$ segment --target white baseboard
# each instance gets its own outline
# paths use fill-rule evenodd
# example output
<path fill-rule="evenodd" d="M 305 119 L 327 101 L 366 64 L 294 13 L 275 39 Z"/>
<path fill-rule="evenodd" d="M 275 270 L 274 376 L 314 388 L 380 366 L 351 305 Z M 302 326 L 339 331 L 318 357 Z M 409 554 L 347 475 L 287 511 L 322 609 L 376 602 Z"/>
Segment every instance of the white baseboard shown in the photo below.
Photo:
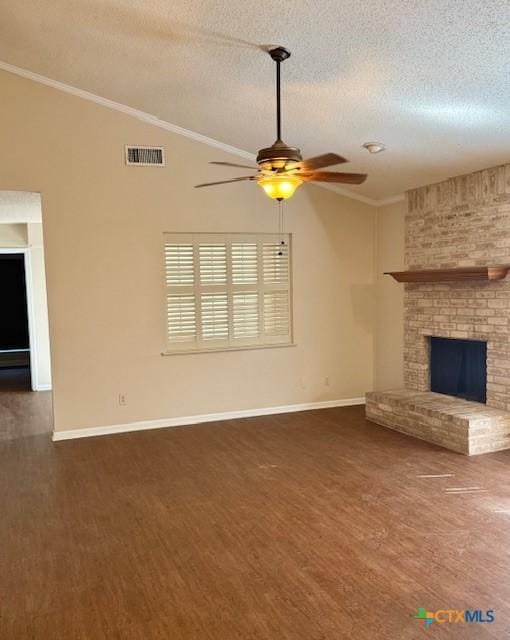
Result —
<path fill-rule="evenodd" d="M 98 427 L 85 428 L 61 431 L 53 432 L 53 441 L 57 441 L 121 433 L 179 426 L 187 426 L 202 423 L 243 418 L 327 408 L 360 405 L 365 404 L 365 397 L 323 401 L 307 403 L 234 411 L 161 419 L 142 421 Z"/>
<path fill-rule="evenodd" d="M 39 384 L 35 389 L 35 391 L 51 391 L 52 389 L 52 388 L 51 384 Z"/>

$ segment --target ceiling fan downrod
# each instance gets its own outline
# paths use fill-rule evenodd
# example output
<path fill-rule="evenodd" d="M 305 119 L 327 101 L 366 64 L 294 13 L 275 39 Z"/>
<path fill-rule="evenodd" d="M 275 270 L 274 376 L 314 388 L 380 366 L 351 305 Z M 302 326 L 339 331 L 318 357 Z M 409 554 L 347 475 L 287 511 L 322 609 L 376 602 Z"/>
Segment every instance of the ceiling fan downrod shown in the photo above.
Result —
<path fill-rule="evenodd" d="M 282 142 L 281 133 L 281 62 L 289 58 L 291 54 L 289 50 L 280 46 L 269 51 L 270 56 L 276 63 L 276 100 L 277 134 L 276 142 Z"/>
<path fill-rule="evenodd" d="M 292 53 L 283 46 L 279 46 L 267 51 L 276 64 L 276 140 L 272 146 L 259 150 L 256 162 L 260 164 L 265 162 L 271 165 L 273 169 L 278 169 L 283 170 L 287 162 L 300 162 L 302 158 L 299 148 L 294 147 L 290 147 L 282 140 L 281 131 L 281 63 L 289 58 Z"/>

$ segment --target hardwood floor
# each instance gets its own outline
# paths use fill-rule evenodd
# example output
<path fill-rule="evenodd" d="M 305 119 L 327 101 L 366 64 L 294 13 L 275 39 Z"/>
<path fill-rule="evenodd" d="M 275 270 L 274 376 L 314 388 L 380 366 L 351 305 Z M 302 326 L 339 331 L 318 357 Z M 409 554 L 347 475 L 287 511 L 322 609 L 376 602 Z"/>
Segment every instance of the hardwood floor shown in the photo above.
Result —
<path fill-rule="evenodd" d="M 48 391 L 31 392 L 30 368 L 14 368 L 0 369 L 0 442 L 38 434 L 50 434 L 53 429 L 52 404 L 52 393 Z"/>
<path fill-rule="evenodd" d="M 365 422 L 362 406 L 272 416 L 55 443 L 47 435 L 0 442 L 0 638 L 20 640 L 168 640 L 393 640 L 426 637 L 482 640 L 507 638 L 510 633 L 510 490 L 508 486 L 510 451 L 469 458 Z M 427 631 L 414 616 L 418 609 L 495 609 L 494 624 L 434 624 Z M 481 487 L 464 494 L 449 490 L 457 487 Z"/>

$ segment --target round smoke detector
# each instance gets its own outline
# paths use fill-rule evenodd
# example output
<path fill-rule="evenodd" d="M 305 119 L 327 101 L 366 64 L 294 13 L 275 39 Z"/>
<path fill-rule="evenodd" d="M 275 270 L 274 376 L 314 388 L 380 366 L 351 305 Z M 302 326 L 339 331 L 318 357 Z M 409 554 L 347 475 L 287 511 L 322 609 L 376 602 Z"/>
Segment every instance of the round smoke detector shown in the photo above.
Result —
<path fill-rule="evenodd" d="M 366 149 L 372 154 L 376 154 L 381 152 L 385 150 L 386 148 L 384 144 L 379 142 L 367 142 L 362 145 L 362 147 Z"/>

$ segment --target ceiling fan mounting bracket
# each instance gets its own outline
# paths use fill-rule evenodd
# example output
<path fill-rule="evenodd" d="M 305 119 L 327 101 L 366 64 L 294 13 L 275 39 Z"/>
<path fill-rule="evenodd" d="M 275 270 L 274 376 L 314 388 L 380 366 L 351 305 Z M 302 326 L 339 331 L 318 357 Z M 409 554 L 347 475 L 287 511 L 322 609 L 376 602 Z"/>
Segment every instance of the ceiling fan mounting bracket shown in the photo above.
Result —
<path fill-rule="evenodd" d="M 268 52 L 272 59 L 276 62 L 282 62 L 290 57 L 291 53 L 289 50 L 282 46 L 278 46 L 268 51 Z"/>

